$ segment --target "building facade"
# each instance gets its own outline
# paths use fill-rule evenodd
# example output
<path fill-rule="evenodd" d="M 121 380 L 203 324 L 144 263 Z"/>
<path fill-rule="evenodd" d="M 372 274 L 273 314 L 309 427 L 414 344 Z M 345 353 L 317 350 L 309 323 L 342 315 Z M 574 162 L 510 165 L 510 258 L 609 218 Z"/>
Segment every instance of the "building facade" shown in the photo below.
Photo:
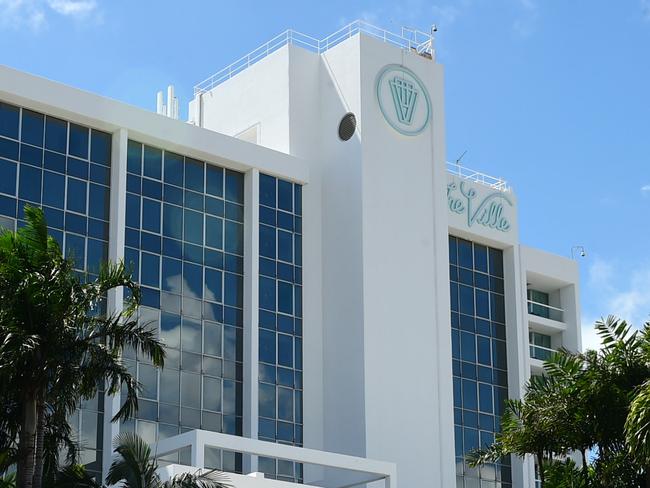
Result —
<path fill-rule="evenodd" d="M 80 270 L 92 276 L 104 259 L 127 261 L 143 288 L 140 318 L 156 327 L 167 349 L 166 367 L 159 371 L 133 351 L 125 351 L 124 360 L 143 386 L 137 417 L 121 424 L 109 422 L 121 399 L 102 395 L 82 406 L 74 418 L 88 468 L 99 476 L 111 463 L 111 439 L 121 431 L 136 431 L 151 443 L 171 471 L 190 466 L 230 470 L 236 486 L 280 486 L 284 482 L 333 487 L 380 483 L 405 486 L 517 488 L 535 486 L 532 460 L 504 459 L 493 465 L 470 470 L 463 458 L 467 452 L 494 440 L 505 398 L 521 396 L 530 374 L 541 374 L 542 363 L 556 348 L 580 349 L 578 273 L 575 261 L 523 246 L 518 237 L 517 197 L 503 180 L 446 163 L 443 76 L 429 35 L 407 30 L 397 35 L 357 21 L 322 41 L 289 31 L 196 86 L 187 123 L 3 67 L 0 71 L 0 225 L 11 228 L 22 225 L 24 204 L 43 206 L 52 233 Z M 119 289 L 107 297 L 107 311 L 119 311 L 125 297 Z"/>

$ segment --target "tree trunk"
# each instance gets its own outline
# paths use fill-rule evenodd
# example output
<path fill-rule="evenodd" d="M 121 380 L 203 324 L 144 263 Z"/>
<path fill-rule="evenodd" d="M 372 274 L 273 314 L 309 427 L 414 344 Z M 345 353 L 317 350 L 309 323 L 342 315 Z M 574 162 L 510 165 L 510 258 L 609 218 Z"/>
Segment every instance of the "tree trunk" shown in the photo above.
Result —
<path fill-rule="evenodd" d="M 37 403 L 34 394 L 27 395 L 23 404 L 23 415 L 21 429 L 19 437 L 19 450 L 18 471 L 22 474 L 17 480 L 18 488 L 32 488 L 33 484 L 34 468 L 34 464 L 35 439 L 37 428 Z"/>
<path fill-rule="evenodd" d="M 538 466 L 541 485 L 541 488 L 544 488 L 545 484 L 545 475 L 543 467 L 543 463 L 544 457 L 543 451 L 539 451 L 536 456 L 538 461 Z"/>
<path fill-rule="evenodd" d="M 36 436 L 35 465 L 34 469 L 33 488 L 41 488 L 43 477 L 43 471 L 45 432 L 45 406 L 42 397 L 37 406 L 38 412 L 38 420 Z"/>

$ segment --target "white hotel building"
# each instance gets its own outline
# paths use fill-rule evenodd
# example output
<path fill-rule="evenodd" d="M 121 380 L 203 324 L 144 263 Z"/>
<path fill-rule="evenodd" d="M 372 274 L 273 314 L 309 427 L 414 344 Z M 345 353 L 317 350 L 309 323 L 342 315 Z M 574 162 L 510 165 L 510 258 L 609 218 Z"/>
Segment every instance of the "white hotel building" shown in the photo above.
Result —
<path fill-rule="evenodd" d="M 143 290 L 142 319 L 155 322 L 167 347 L 166 367 L 160 372 L 130 352 L 124 359 L 143 384 L 138 417 L 123 424 L 109 423 L 121 399 L 102 396 L 83 405 L 76 418 L 85 461 L 94 474 L 108 471 L 112 438 L 121 430 L 135 430 L 153 444 L 170 472 L 185 469 L 181 465 L 228 470 L 235 488 L 289 487 L 295 483 L 332 488 L 356 486 L 502 488 L 534 487 L 533 461 L 514 459 L 472 470 L 464 464 L 464 453 L 495 438 L 504 397 L 519 397 L 530 374 L 541 372 L 542 359 L 559 347 L 580 349 L 578 271 L 575 261 L 520 245 L 516 195 L 505 181 L 446 163 L 443 67 L 436 62 L 430 36 L 406 30 L 396 35 L 357 21 L 322 41 L 289 31 L 195 87 L 188 123 L 0 66 L 0 225 L 21 226 L 25 202 L 44 207 L 52 233 L 85 271 L 93 273 L 104 258 L 130 262 Z M 122 292 L 114 292 L 107 301 L 110 311 L 121 308 Z M 168 113 L 178 111 L 172 99 Z"/>

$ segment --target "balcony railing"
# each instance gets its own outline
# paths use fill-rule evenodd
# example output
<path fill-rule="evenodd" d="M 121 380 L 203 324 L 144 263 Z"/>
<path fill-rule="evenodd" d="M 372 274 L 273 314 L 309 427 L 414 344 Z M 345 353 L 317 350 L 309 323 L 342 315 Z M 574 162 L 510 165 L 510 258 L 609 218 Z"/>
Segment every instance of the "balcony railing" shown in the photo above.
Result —
<path fill-rule="evenodd" d="M 542 346 L 530 344 L 530 358 L 535 359 L 542 361 L 546 361 L 551 358 L 552 355 L 557 352 L 556 350 Z"/>
<path fill-rule="evenodd" d="M 532 315 L 560 322 L 563 322 L 563 309 L 538 302 L 532 300 L 528 300 L 528 313 Z"/>
<path fill-rule="evenodd" d="M 489 175 L 466 167 L 456 163 L 447 162 L 446 165 L 448 173 L 489 187 L 499 191 L 510 192 L 511 190 L 506 181 L 502 178 Z"/>
<path fill-rule="evenodd" d="M 435 53 L 432 34 L 423 32 L 416 29 L 402 27 L 400 35 L 380 28 L 361 20 L 357 20 L 343 27 L 324 39 L 318 39 L 293 30 L 287 30 L 201 82 L 194 86 L 194 95 L 206 92 L 225 81 L 286 45 L 295 45 L 316 53 L 321 54 L 356 34 L 361 33 L 423 56 L 429 59 L 435 59 Z"/>

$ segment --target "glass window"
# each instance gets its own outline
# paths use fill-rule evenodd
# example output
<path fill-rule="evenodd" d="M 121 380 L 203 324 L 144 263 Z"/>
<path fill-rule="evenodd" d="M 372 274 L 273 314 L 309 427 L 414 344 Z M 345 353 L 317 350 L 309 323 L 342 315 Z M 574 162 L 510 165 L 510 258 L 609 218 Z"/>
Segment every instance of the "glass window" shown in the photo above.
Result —
<path fill-rule="evenodd" d="M 20 198 L 28 201 L 40 203 L 42 170 L 28 166 L 21 166 L 20 170 L 19 193 Z"/>
<path fill-rule="evenodd" d="M 222 283 L 223 275 L 221 271 L 205 268 L 205 299 L 208 300 L 218 302 L 222 302 Z M 241 280 L 234 283 L 230 283 L 230 286 L 242 286 L 242 282 Z M 236 290 L 232 290 L 229 292 L 241 295 L 240 289 Z M 228 273 L 227 276 L 235 276 Z"/>
<path fill-rule="evenodd" d="M 140 198 L 135 195 L 127 193 L 126 198 L 126 226 L 138 229 L 140 226 Z"/>
<path fill-rule="evenodd" d="M 86 201 L 87 183 L 83 181 L 72 178 L 68 178 L 67 191 L 67 210 L 68 210 L 80 213 L 86 213 Z"/>
<path fill-rule="evenodd" d="M 274 332 L 263 329 L 260 329 L 259 334 L 260 349 L 259 350 L 259 360 L 266 363 L 275 364 L 276 362 L 276 335 Z"/>
<path fill-rule="evenodd" d="M 232 201 L 237 203 L 244 204 L 244 174 L 236 172 L 230 170 L 226 170 L 226 178 L 225 182 L 226 190 L 225 192 L 226 200 Z"/>
<path fill-rule="evenodd" d="M 157 288 L 160 286 L 159 277 L 160 257 L 156 255 L 143 252 L 141 258 L 141 281 L 143 285 L 152 286 Z"/>
<path fill-rule="evenodd" d="M 276 233 L 275 228 L 264 225 L 259 225 L 259 239 L 260 255 L 273 259 L 277 258 L 276 257 Z"/>
<path fill-rule="evenodd" d="M 288 262 L 293 262 L 293 239 L 291 233 L 280 230 L 278 230 L 278 259 Z"/>
<path fill-rule="evenodd" d="M 243 225 L 232 221 L 225 221 L 225 251 L 239 255 L 243 255 Z"/>
<path fill-rule="evenodd" d="M 45 135 L 45 148 L 62 153 L 66 153 L 68 136 L 67 133 L 67 121 L 62 120 L 47 116 L 46 120 Z"/>
<path fill-rule="evenodd" d="M 161 339 L 167 347 L 178 348 L 180 347 L 181 326 L 181 319 L 180 315 L 163 312 L 161 314 Z"/>
<path fill-rule="evenodd" d="M 200 399 L 201 393 L 201 375 L 182 371 L 181 374 L 181 405 L 186 407 L 197 408 L 197 409 L 201 407 L 201 403 Z"/>
<path fill-rule="evenodd" d="M 138 175 L 142 175 L 142 144 L 130 140 L 128 141 L 127 158 L 127 171 L 134 174 Z"/>
<path fill-rule="evenodd" d="M 15 195 L 16 193 L 17 165 L 16 164 L 4 159 L 0 159 L 0 192 L 11 195 Z M 2 107 L 0 103 L 0 111 Z"/>
<path fill-rule="evenodd" d="M 223 219 L 215 217 L 206 216 L 206 234 L 205 238 L 206 242 L 206 245 L 219 249 L 223 249 Z"/>
<path fill-rule="evenodd" d="M 289 367 L 293 367 L 293 337 L 289 335 L 282 334 L 278 334 L 278 364 Z"/>
<path fill-rule="evenodd" d="M 291 212 L 293 211 L 293 189 L 291 183 L 283 180 L 278 180 L 278 208 Z"/>
<path fill-rule="evenodd" d="M 224 303 L 227 305 L 234 306 L 239 308 L 243 308 L 243 277 L 241 276 L 230 273 L 224 273 Z"/>
<path fill-rule="evenodd" d="M 109 220 L 110 198 L 109 189 L 103 185 L 89 184 L 89 205 L 88 214 L 92 217 L 104 220 Z M 44 183 L 44 189 L 45 187 L 45 181 Z"/>
<path fill-rule="evenodd" d="M 260 307 L 265 309 L 274 311 L 276 307 L 275 280 L 265 277 L 261 276 L 259 279 L 259 301 Z"/>
<path fill-rule="evenodd" d="M 203 244 L 203 216 L 201 213 L 189 210 L 184 210 L 184 240 L 193 243 L 201 245 Z"/>
<path fill-rule="evenodd" d="M 281 387 L 277 389 L 278 417 L 280 419 L 289 421 L 293 421 L 293 390 L 286 388 L 281 388 Z"/>
<path fill-rule="evenodd" d="M 474 268 L 479 271 L 486 273 L 488 272 L 488 268 L 487 247 L 482 245 L 474 244 Z"/>
<path fill-rule="evenodd" d="M 194 191 L 204 193 L 204 163 L 186 157 L 185 166 L 185 187 Z"/>
<path fill-rule="evenodd" d="M 70 155 L 84 159 L 88 159 L 89 137 L 89 133 L 88 128 L 74 124 L 70 124 L 69 135 L 69 144 L 68 151 Z"/>
<path fill-rule="evenodd" d="M 458 239 L 458 262 L 460 266 L 471 269 L 472 267 L 473 269 L 472 242 L 461 239 Z"/>
<path fill-rule="evenodd" d="M 223 169 L 218 167 L 207 164 L 206 167 L 206 193 L 221 198 L 223 197 L 223 192 L 224 180 Z"/>
<path fill-rule="evenodd" d="M 83 269 L 85 260 L 85 240 L 83 237 L 68 233 L 65 233 L 65 254 L 66 258 L 72 258 L 74 261 L 76 269 Z"/>
<path fill-rule="evenodd" d="M 18 160 L 19 147 L 18 143 L 4 138 L 0 138 L 0 156 L 8 158 L 14 160 Z"/>
<path fill-rule="evenodd" d="M 0 102 L 0 135 L 16 139 L 18 139 L 19 129 L 19 119 L 20 109 L 12 105 Z"/>
<path fill-rule="evenodd" d="M 20 148 L 20 161 L 31 165 L 38 166 L 42 166 L 43 158 L 43 150 L 39 148 L 21 143 Z"/>
<path fill-rule="evenodd" d="M 276 390 L 275 386 L 262 383 L 259 386 L 259 414 L 261 417 L 276 418 Z"/>
<path fill-rule="evenodd" d="M 276 208 L 276 178 L 266 175 L 260 174 L 259 180 L 260 194 L 260 204 L 266 206 Z"/>
<path fill-rule="evenodd" d="M 42 147 L 43 146 L 44 126 L 44 115 L 24 109 L 23 108 L 22 119 L 21 141 L 30 144 Z"/>
<path fill-rule="evenodd" d="M 144 145 L 144 154 L 143 175 L 152 178 L 159 180 L 162 178 L 162 151 L 159 149 Z"/>
<path fill-rule="evenodd" d="M 142 385 L 142 390 L 140 394 L 143 398 L 148 398 L 157 400 L 158 396 L 157 371 L 154 367 L 149 365 L 140 363 L 138 366 L 138 380 Z"/>
<path fill-rule="evenodd" d="M 202 326 L 200 321 L 184 317 L 182 323 L 182 334 L 181 338 L 182 344 L 182 349 L 185 351 L 200 353 L 202 352 Z"/>
<path fill-rule="evenodd" d="M 220 324 L 205 322 L 204 325 L 204 353 L 220 357 L 222 356 L 222 327 Z"/>
<path fill-rule="evenodd" d="M 289 314 L 293 314 L 293 286 L 290 284 L 282 281 L 278 281 L 278 311 Z"/>
<path fill-rule="evenodd" d="M 87 271 L 93 273 L 98 274 L 101 267 L 108 259 L 108 246 L 104 242 L 89 238 L 87 244 Z"/>
<path fill-rule="evenodd" d="M 92 129 L 91 134 L 91 155 L 90 157 L 91 161 L 104 165 L 109 165 L 111 157 L 111 145 L 112 141 L 111 134 Z"/>
<path fill-rule="evenodd" d="M 166 151 L 164 155 L 164 182 L 178 186 L 183 186 L 183 156 Z"/>
<path fill-rule="evenodd" d="M 142 228 L 145 230 L 156 233 L 160 233 L 160 223 L 161 218 L 160 214 L 161 206 L 161 202 L 144 198 L 142 200 Z"/>
<path fill-rule="evenodd" d="M 217 411 L 221 411 L 221 381 L 220 379 L 203 376 L 203 408 L 208 410 Z"/>

